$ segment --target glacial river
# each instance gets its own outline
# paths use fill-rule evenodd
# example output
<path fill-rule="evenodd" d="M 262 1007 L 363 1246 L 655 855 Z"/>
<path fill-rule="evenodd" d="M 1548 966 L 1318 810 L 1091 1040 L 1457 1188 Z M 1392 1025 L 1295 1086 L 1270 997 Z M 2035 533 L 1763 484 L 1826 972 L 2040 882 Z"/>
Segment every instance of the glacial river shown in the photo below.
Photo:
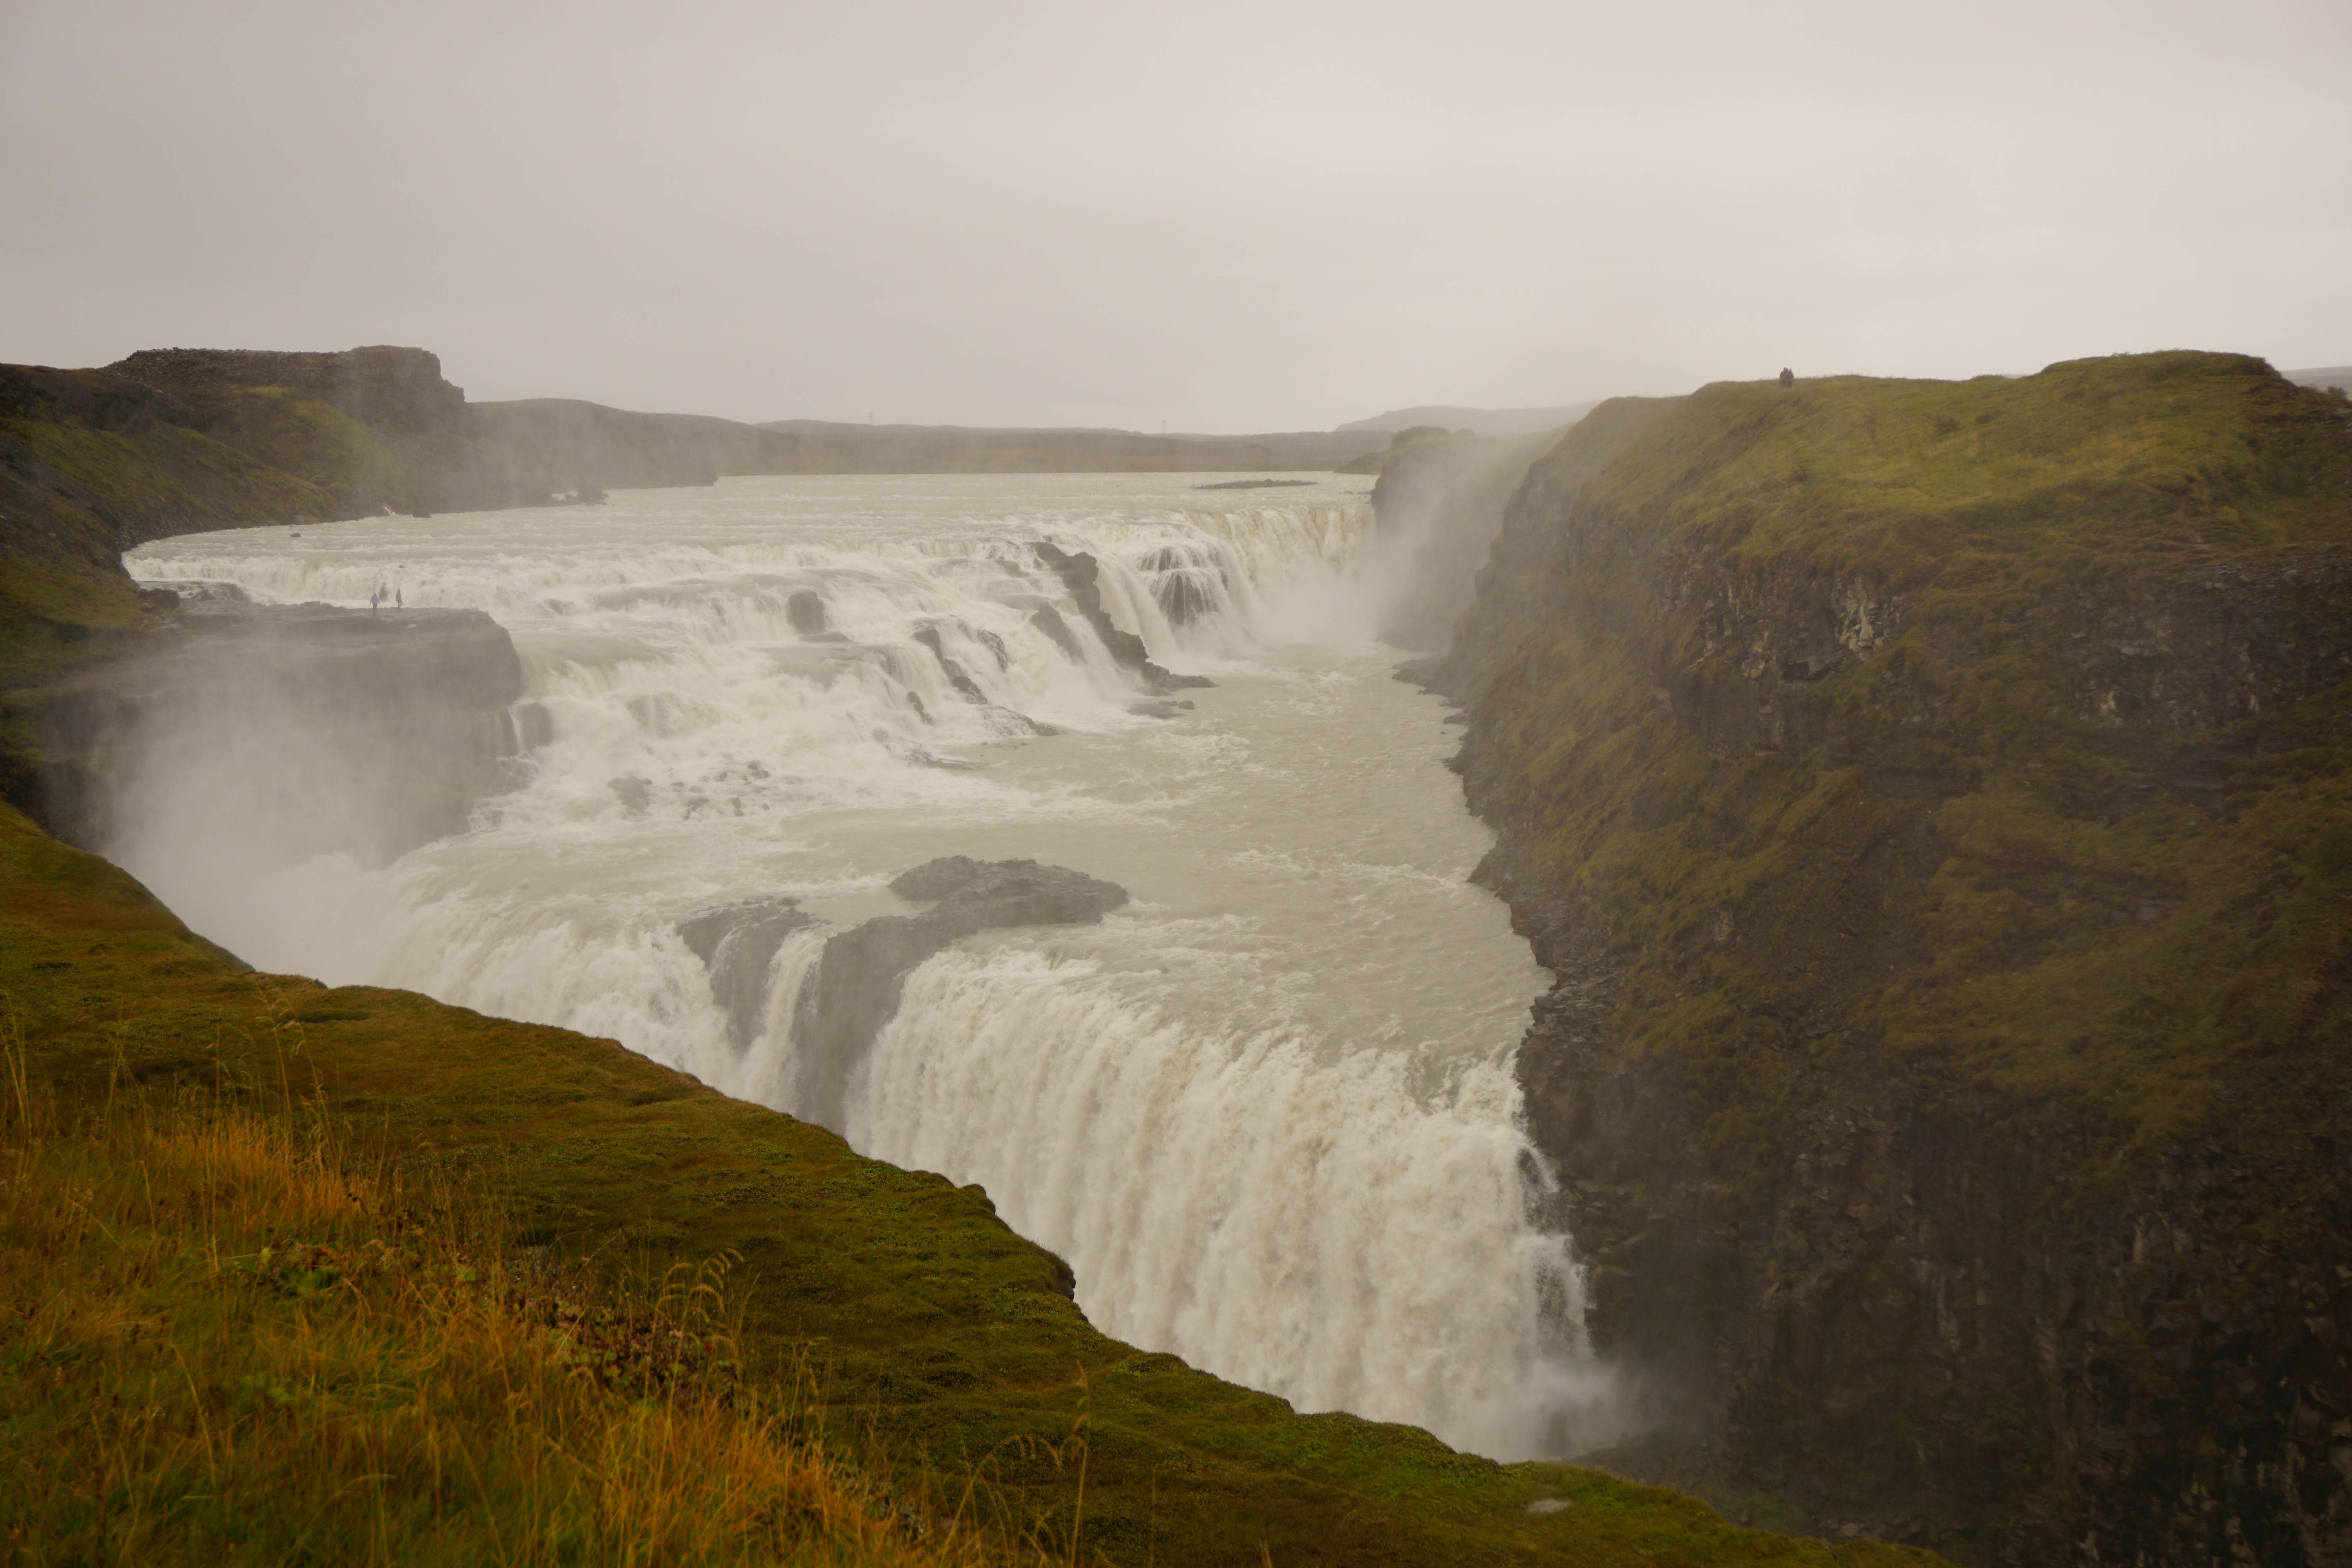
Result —
<path fill-rule="evenodd" d="M 609 1036 L 730 1093 L 792 1110 L 793 999 L 829 932 L 901 905 L 886 882 L 935 855 L 1037 858 L 1121 883 L 1133 901 L 1098 926 L 988 931 L 924 963 L 849 1086 L 845 1131 L 868 1155 L 983 1184 L 1009 1224 L 1070 1260 L 1082 1309 L 1105 1331 L 1316 1409 L 1421 1424 L 1456 1446 L 1510 1458 L 1579 1447 L 1606 1381 L 1580 1350 L 1581 1285 L 1566 1239 L 1528 1224 L 1528 1184 L 1546 1180 L 1520 1129 L 1510 1059 L 1544 978 L 1500 904 L 1465 880 L 1491 837 L 1464 809 L 1439 703 L 1391 678 L 1400 653 L 1370 639 L 1381 607 L 1363 479 L 1258 491 L 1201 491 L 1210 476 L 760 477 L 688 489 L 615 492 L 608 505 L 218 532 L 152 542 L 127 561 L 142 579 L 233 581 L 258 601 L 478 607 L 510 629 L 549 731 L 516 790 L 480 805 L 472 829 L 375 867 L 341 856 L 274 866 L 224 837 L 203 803 L 161 789 L 113 853 L 196 928 L 262 967 L 416 990 L 488 1013 Z M 677 923 L 714 906 L 785 895 L 824 922 L 785 939 L 751 1030 L 731 1026 Z M 1118 669 L 1032 542 L 1097 555 L 1107 609 L 1165 666 L 1216 681 L 1156 710 Z"/>

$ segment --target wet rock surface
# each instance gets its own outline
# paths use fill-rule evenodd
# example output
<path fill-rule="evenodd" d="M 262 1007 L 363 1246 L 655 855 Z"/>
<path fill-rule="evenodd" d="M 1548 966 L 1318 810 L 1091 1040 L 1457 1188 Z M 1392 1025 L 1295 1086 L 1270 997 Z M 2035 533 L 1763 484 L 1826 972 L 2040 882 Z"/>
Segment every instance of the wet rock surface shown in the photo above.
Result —
<path fill-rule="evenodd" d="M 969 702 L 982 707 L 992 706 L 984 689 L 972 679 L 961 664 L 945 652 L 941 634 L 935 626 L 919 626 L 913 634 L 914 639 L 930 651 L 940 666 L 951 687 Z"/>
<path fill-rule="evenodd" d="M 787 620 L 796 632 L 805 636 L 822 634 L 830 630 L 828 613 L 824 599 L 813 590 L 800 588 L 790 595 L 786 603 Z"/>
<path fill-rule="evenodd" d="M 121 782 L 169 772 L 184 752 L 216 751 L 223 733 L 254 755 L 274 759 L 247 782 L 246 805 L 284 796 L 274 848 L 289 861 L 338 850 L 377 863 L 467 826 L 476 802 L 509 786 L 526 746 L 513 707 L 525 693 L 521 664 L 508 633 L 486 614 L 468 610 L 365 611 L 317 605 L 254 605 L 239 593 L 184 593 L 141 654 L 86 668 L 72 682 L 42 693 L 34 716 L 47 763 L 38 783 L 43 818 L 58 836 L 81 845 L 103 845 L 120 827 Z"/>
<path fill-rule="evenodd" d="M 800 1068 L 796 1105 L 803 1116 L 840 1131 L 849 1076 L 898 1005 L 907 973 L 955 942 L 990 928 L 1092 923 L 1129 900 L 1124 888 L 1082 873 L 1030 860 L 984 861 L 952 856 L 933 860 L 903 874 L 890 884 L 892 891 L 912 902 L 932 902 L 933 908 L 914 916 L 881 915 L 829 939 L 798 1004 L 793 1032 Z"/>
<path fill-rule="evenodd" d="M 916 627 L 912 638 L 931 653 L 952 688 L 970 704 L 983 709 L 1004 729 L 1022 734 L 1043 736 L 1062 733 L 1059 728 L 993 702 L 963 664 L 947 653 L 941 631 L 935 625 Z M 1010 660 L 1001 640 L 983 631 L 975 637 L 1003 668 Z M 972 764 L 932 759 L 926 765 L 968 766 Z"/>
<path fill-rule="evenodd" d="M 1082 651 L 1076 637 L 1057 610 L 1050 605 L 1044 605 L 1034 611 L 1029 617 L 1030 624 L 1056 645 L 1067 658 L 1075 661 L 1082 658 Z"/>
<path fill-rule="evenodd" d="M 1167 696 L 1182 689 L 1213 687 L 1214 683 L 1206 678 L 1173 674 L 1150 660 L 1140 638 L 1118 627 L 1102 605 L 1098 583 L 1099 563 L 1087 552 L 1066 552 L 1049 542 L 1040 542 L 1034 546 L 1040 559 L 1060 576 L 1076 605 L 1120 667 L 1131 672 L 1153 695 Z"/>
<path fill-rule="evenodd" d="M 682 940 L 706 965 L 712 999 L 728 1017 L 730 1042 L 740 1051 L 758 1035 L 761 1014 L 770 993 L 770 970 L 785 940 L 793 931 L 815 923 L 791 898 L 750 901 L 703 911 L 680 921 L 676 928 Z"/>
<path fill-rule="evenodd" d="M 961 856 L 937 858 L 901 875 L 890 884 L 892 892 L 911 901 L 938 901 L 924 918 L 969 926 L 961 934 L 989 927 L 1041 924 L 1092 923 L 1128 902 L 1128 893 L 1116 884 L 1062 868 L 1042 865 L 1034 860 L 981 861 Z"/>

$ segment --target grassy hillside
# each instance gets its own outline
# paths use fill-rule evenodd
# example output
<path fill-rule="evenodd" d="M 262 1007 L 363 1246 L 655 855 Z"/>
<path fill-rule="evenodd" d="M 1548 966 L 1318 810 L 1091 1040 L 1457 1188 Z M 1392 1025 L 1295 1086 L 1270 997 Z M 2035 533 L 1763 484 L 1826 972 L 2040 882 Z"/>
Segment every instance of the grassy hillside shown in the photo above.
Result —
<path fill-rule="evenodd" d="M 443 380 L 437 358 L 420 350 L 379 346 L 324 354 L 191 350 L 141 351 L 100 373 L 183 404 L 205 435 L 281 479 L 273 486 L 257 485 L 249 490 L 255 503 L 286 507 L 285 480 L 305 488 L 309 504 L 264 513 L 270 521 L 350 517 L 367 513 L 512 504 L 518 498 L 479 476 L 480 442 L 469 426 L 462 391 Z"/>
<path fill-rule="evenodd" d="M 729 421 L 639 414 L 555 400 L 474 405 L 442 377 L 437 359 L 419 350 L 376 346 L 323 354 L 198 350 L 144 351 L 98 372 L 0 366 L 0 433 L 25 455 L 100 500 L 111 515 L 117 546 L 194 530 L 427 510 L 484 510 L 538 504 L 588 486 L 709 484 L 720 473 L 793 471 L 805 466 L 797 440 Z"/>
<path fill-rule="evenodd" d="M 160 385 L 109 371 L 58 371 L 40 367 L 0 366 L 0 437 L 26 486 L 18 520 L 62 505 L 84 513 L 93 544 L 110 568 L 115 552 L 141 542 L 184 531 L 351 516 L 389 506 L 408 510 L 428 500 L 439 474 L 469 457 L 465 442 L 446 430 L 371 426 L 310 389 L 147 372 Z M 334 360 L 337 356 L 257 356 L 268 360 Z"/>
<path fill-rule="evenodd" d="M 270 1560 L 466 1557 L 488 1539 L 519 1560 L 619 1561 L 685 1476 L 647 1469 L 663 1454 L 733 1466 L 730 1485 L 787 1491 L 786 1461 L 815 1455 L 837 1491 L 949 1516 L 975 1479 L 1002 1549 L 1081 1562 L 1854 1563 L 1923 1560 L 1869 1542 L 1832 1547 L 1736 1530 L 1691 1500 L 1555 1465 L 1499 1466 L 1451 1452 L 1422 1432 L 1337 1415 L 1313 1416 L 1097 1335 L 1055 1287 L 1055 1260 L 1006 1230 L 979 1191 L 859 1158 L 829 1132 L 715 1094 L 608 1042 L 482 1017 L 411 994 L 248 974 L 192 936 L 122 874 L 0 811 L 0 984 L 11 1062 L 9 1280 L 0 1358 L 26 1394 L 0 1416 L 0 1510 L 57 1562 L 133 1545 L 145 1560 L 213 1560 L 237 1541 Z M 676 1560 L 744 1560 L 779 1539 L 781 1512 L 751 1510 Z M 549 1327 L 629 1373 L 564 1393 L 548 1371 Z M 662 1447 L 643 1426 L 688 1419 L 742 1424 Z M 279 1494 L 293 1446 L 324 1454 L 320 1477 Z M 722 1297 L 690 1295 L 710 1259 L 729 1259 Z M 683 1331 L 722 1351 L 653 1353 Z M 428 1421 L 420 1402 L 436 1387 L 451 1402 Z M 436 1384 L 414 1369 L 446 1351 Z M 38 1198 L 71 1187 L 72 1214 Z"/>
<path fill-rule="evenodd" d="M 1704 1428 L 1835 1507 L 1940 1510 L 1981 1550 L 2054 1551 L 2090 1530 L 2113 1552 L 2195 1552 L 2235 1531 L 2287 1563 L 2337 1495 L 2314 1479 L 2298 1401 L 2352 1398 L 2328 1336 L 2352 1315 L 2352 1187 L 2337 1157 L 2352 1047 L 2352 409 L 2238 355 L 2170 353 L 2059 364 L 2032 377 L 1942 384 L 1846 379 L 1710 386 L 1684 400 L 1604 405 L 1531 471 L 1440 681 L 1472 704 L 1465 767 L 1475 805 L 1505 829 L 1495 876 L 1566 976 L 1521 1063 L 1539 1134 L 1567 1169 L 1579 1239 L 1602 1266 L 1604 1335 L 1697 1384 Z M 2260 1461 L 2224 1474 L 2221 1433 Z"/>

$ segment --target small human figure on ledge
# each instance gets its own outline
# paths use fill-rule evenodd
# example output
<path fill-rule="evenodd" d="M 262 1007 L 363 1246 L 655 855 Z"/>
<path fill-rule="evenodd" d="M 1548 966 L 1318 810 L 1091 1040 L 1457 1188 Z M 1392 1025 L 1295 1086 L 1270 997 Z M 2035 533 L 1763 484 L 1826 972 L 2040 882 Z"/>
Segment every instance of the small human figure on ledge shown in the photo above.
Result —
<path fill-rule="evenodd" d="M 1792 370 L 1787 367 L 1783 367 L 1779 374 L 1779 384 L 1784 389 L 1791 388 L 1795 380 Z"/>

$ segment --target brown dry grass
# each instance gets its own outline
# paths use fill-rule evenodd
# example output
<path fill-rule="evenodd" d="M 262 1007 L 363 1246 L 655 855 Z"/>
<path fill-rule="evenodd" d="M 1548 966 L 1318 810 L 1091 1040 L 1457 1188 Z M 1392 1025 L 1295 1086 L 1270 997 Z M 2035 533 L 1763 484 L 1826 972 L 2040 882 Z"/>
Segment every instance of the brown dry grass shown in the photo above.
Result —
<path fill-rule="evenodd" d="M 982 1564 L 1042 1559 L 985 1514 L 985 1494 L 890 1472 L 809 1419 L 813 1393 L 800 1378 L 749 1375 L 738 1363 L 729 1257 L 629 1285 L 518 1246 L 488 1195 L 414 1181 L 394 1164 L 367 1158 L 315 1100 L 289 1090 L 265 1105 L 217 1091 L 152 1090 L 119 1079 L 102 1104 L 68 1104 L 35 1081 L 14 1016 L 1 1016 L 0 1371 L 12 1393 L 0 1421 L 0 1505 L 11 1562 L 36 1563 L 221 1561 L 368 1563 Z"/>

